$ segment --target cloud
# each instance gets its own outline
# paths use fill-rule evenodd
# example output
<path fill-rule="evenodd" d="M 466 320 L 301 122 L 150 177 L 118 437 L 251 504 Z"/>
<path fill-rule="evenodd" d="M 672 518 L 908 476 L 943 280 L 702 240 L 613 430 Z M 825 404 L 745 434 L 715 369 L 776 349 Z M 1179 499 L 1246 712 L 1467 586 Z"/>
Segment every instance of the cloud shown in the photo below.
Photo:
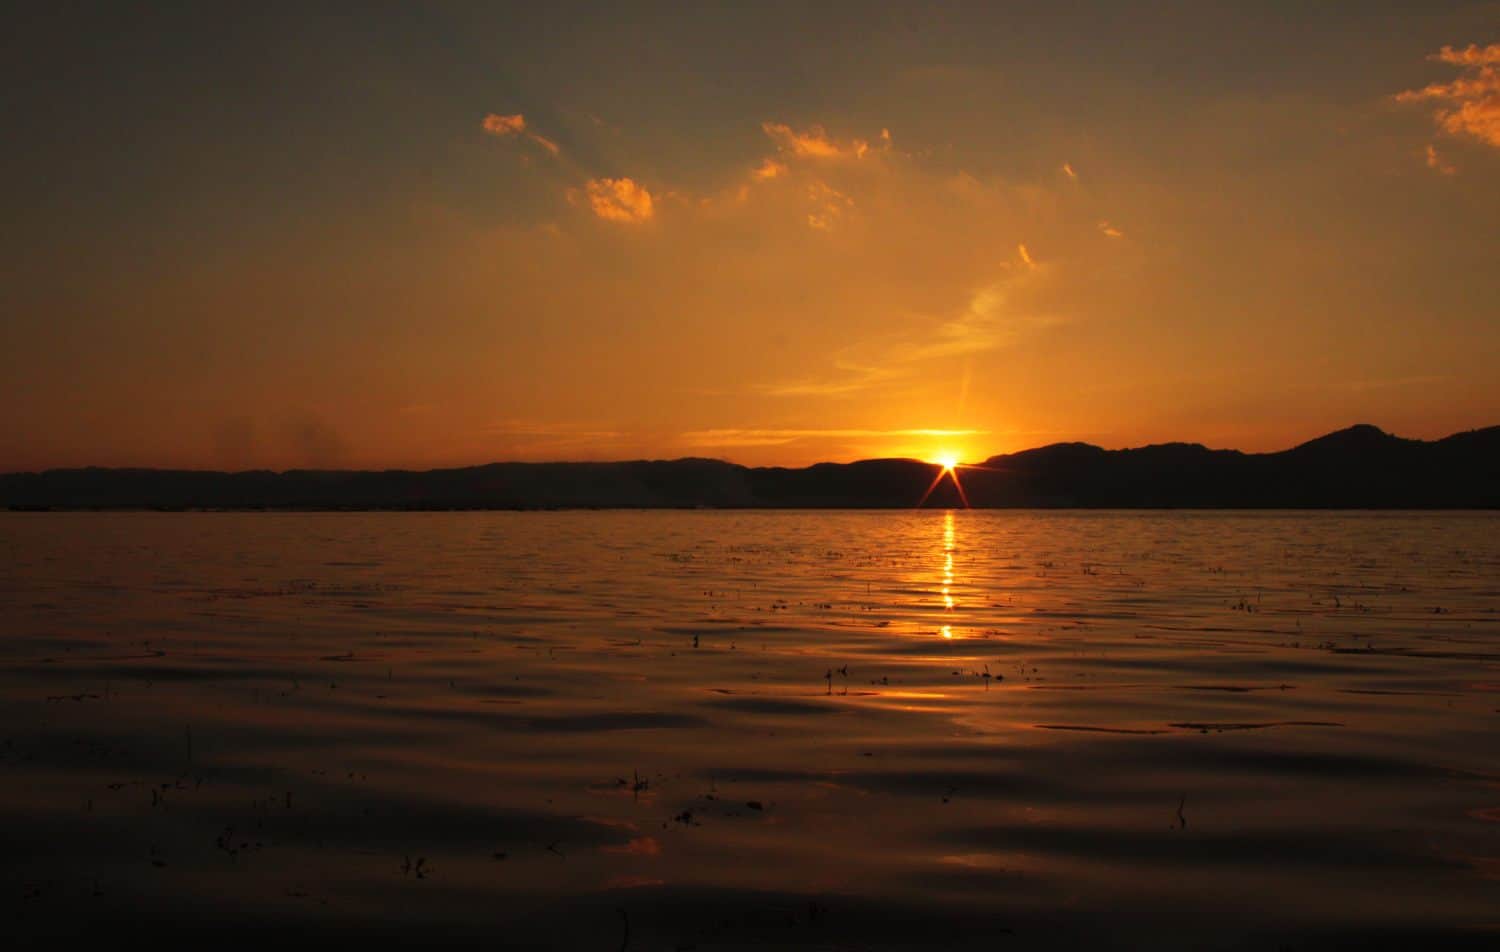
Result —
<path fill-rule="evenodd" d="M 775 397 L 842 396 L 864 391 L 904 376 L 908 371 L 904 368 L 869 366 L 858 364 L 838 356 L 834 361 L 834 371 L 838 376 L 831 379 L 806 379 L 766 384 L 759 388 L 764 393 Z"/>
<path fill-rule="evenodd" d="M 799 158 L 826 159 L 862 159 L 869 151 L 869 143 L 861 138 L 843 142 L 830 138 L 821 126 L 813 125 L 800 132 L 785 124 L 767 121 L 762 123 L 762 129 L 777 145 L 781 151 Z M 887 145 L 891 139 L 887 130 L 882 130 L 882 139 Z"/>
<path fill-rule="evenodd" d="M 849 208 L 854 207 L 854 200 L 847 195 L 821 181 L 815 181 L 808 187 L 808 197 L 815 209 L 807 215 L 808 226 L 825 231 L 831 231 Z"/>
<path fill-rule="evenodd" d="M 1493 147 L 1500 148 L 1500 42 L 1483 47 L 1472 44 L 1461 50 L 1446 45 L 1428 59 L 1459 67 L 1461 74 L 1451 82 L 1430 84 L 1420 89 L 1403 91 L 1395 96 L 1397 102 L 1431 102 L 1436 104 L 1433 116 L 1439 127 L 1451 135 L 1471 137 Z"/>
<path fill-rule="evenodd" d="M 510 115 L 491 113 L 485 116 L 482 122 L 483 131 L 498 138 L 509 138 L 515 136 L 521 136 L 543 149 L 555 157 L 559 155 L 561 150 L 555 142 L 540 134 L 528 129 L 524 115 L 519 113 Z"/>
<path fill-rule="evenodd" d="M 680 434 L 680 441 L 687 446 L 704 447 L 733 447 L 778 446 L 806 439 L 882 439 L 908 437 L 950 439 L 989 434 L 989 430 L 969 429 L 836 429 L 754 428 L 720 428 L 690 431 Z"/>
<path fill-rule="evenodd" d="M 1029 267 L 1035 267 L 1035 263 L 1025 244 L 1023 243 L 1017 246 L 1019 256 L 1024 263 Z"/>
<path fill-rule="evenodd" d="M 1070 180 L 1076 181 L 1078 177 L 1077 174 L 1069 162 L 1064 162 L 1062 166 L 1062 170 Z"/>
<path fill-rule="evenodd" d="M 1100 221 L 1098 224 L 1099 231 L 1106 236 L 1112 238 L 1121 238 L 1124 236 L 1122 231 L 1107 221 Z"/>
<path fill-rule="evenodd" d="M 900 356 L 904 363 L 973 354 L 994 350 L 1014 343 L 1027 333 L 1058 323 L 1055 317 L 1017 313 L 1010 305 L 1009 281 L 1002 281 L 977 291 L 972 295 L 968 308 L 961 314 L 938 325 L 926 340 L 910 342 Z"/>
<path fill-rule="evenodd" d="M 788 169 L 786 165 L 768 157 L 750 174 L 755 181 L 767 181 L 785 175 Z"/>
<path fill-rule="evenodd" d="M 1443 175 L 1453 175 L 1456 171 L 1455 167 L 1442 158 L 1432 144 L 1428 144 L 1425 148 L 1425 160 L 1427 167 Z"/>
<path fill-rule="evenodd" d="M 560 148 L 555 142 L 539 134 L 531 133 L 529 136 L 530 140 L 547 151 L 554 157 L 560 155 Z"/>
<path fill-rule="evenodd" d="M 526 128 L 526 122 L 523 114 L 505 115 L 492 113 L 485 116 L 482 125 L 485 132 L 500 137 L 505 137 L 524 132 Z"/>
<path fill-rule="evenodd" d="M 800 380 L 763 385 L 762 392 L 778 397 L 845 396 L 892 384 L 917 373 L 925 362 L 980 354 L 1016 344 L 1025 337 L 1062 322 L 1060 317 L 1026 312 L 1012 305 L 1012 288 L 1043 273 L 1044 266 L 1032 264 L 1026 272 L 1016 272 L 972 293 L 966 306 L 960 313 L 938 323 L 848 346 L 835 357 L 833 378 Z"/>
<path fill-rule="evenodd" d="M 591 458 L 602 454 L 607 456 L 638 435 L 596 423 L 516 419 L 506 419 L 481 427 L 482 444 L 488 452 L 500 452 L 511 458 Z"/>
<path fill-rule="evenodd" d="M 591 179 L 586 185 L 586 196 L 593 213 L 603 219 L 622 223 L 637 224 L 650 220 L 654 214 L 653 198 L 649 191 L 629 177 Z"/>

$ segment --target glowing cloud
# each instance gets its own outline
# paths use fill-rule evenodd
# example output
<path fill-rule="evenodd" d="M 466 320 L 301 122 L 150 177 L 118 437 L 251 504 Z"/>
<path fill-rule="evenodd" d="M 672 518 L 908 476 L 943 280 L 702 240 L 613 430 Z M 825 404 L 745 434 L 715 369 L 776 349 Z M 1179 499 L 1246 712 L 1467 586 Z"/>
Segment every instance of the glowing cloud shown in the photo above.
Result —
<path fill-rule="evenodd" d="M 529 129 L 523 113 L 508 115 L 491 113 L 486 115 L 482 122 L 483 131 L 498 138 L 523 137 L 554 156 L 560 155 L 560 148 L 555 142 Z"/>
<path fill-rule="evenodd" d="M 1420 89 L 1401 92 L 1394 98 L 1399 102 L 1435 102 L 1439 104 L 1432 115 L 1443 131 L 1455 136 L 1469 136 L 1493 147 L 1500 148 L 1500 42 L 1483 47 L 1472 44 L 1463 50 L 1447 46 L 1428 58 L 1459 67 L 1462 72 L 1459 77 L 1448 83 L 1432 83 Z"/>
<path fill-rule="evenodd" d="M 1076 181 L 1078 177 L 1070 163 L 1064 162 L 1062 166 L 1062 170 L 1070 180 Z"/>
<path fill-rule="evenodd" d="M 784 175 L 787 171 L 787 166 L 768 157 L 750 174 L 755 181 L 767 181 Z"/>
<path fill-rule="evenodd" d="M 1107 221 L 1100 221 L 1098 225 L 1099 231 L 1107 237 L 1115 238 L 1119 238 L 1123 237 L 1123 232 L 1116 227 L 1112 225 Z"/>
<path fill-rule="evenodd" d="M 1428 144 L 1425 148 L 1425 160 L 1427 167 L 1443 175 L 1453 175 L 1456 171 L 1455 167 L 1445 161 L 1439 154 L 1433 144 Z"/>
<path fill-rule="evenodd" d="M 815 207 L 807 218 L 809 226 L 819 230 L 831 231 L 842 217 L 847 209 L 854 206 L 853 198 L 820 181 L 809 186 L 808 197 Z"/>
<path fill-rule="evenodd" d="M 821 126 L 815 125 L 799 133 L 784 123 L 762 122 L 762 131 L 775 142 L 781 151 L 800 158 L 827 159 L 837 159 L 862 158 L 869 152 L 869 143 L 862 139 L 854 139 L 847 142 L 841 142 L 830 138 Z M 889 133 L 883 129 L 883 140 L 889 144 Z"/>
<path fill-rule="evenodd" d="M 1036 267 L 1035 263 L 1025 244 L 1018 244 L 1017 250 L 1020 258 L 1028 267 Z"/>
<path fill-rule="evenodd" d="M 624 223 L 637 224 L 650 220 L 654 214 L 653 199 L 649 191 L 628 177 L 591 179 L 586 186 L 586 194 L 589 205 L 595 215 L 606 220 Z"/>
<path fill-rule="evenodd" d="M 526 122 L 523 114 L 505 115 L 492 113 L 485 116 L 482 125 L 485 132 L 500 137 L 506 137 L 524 132 L 526 128 Z"/>

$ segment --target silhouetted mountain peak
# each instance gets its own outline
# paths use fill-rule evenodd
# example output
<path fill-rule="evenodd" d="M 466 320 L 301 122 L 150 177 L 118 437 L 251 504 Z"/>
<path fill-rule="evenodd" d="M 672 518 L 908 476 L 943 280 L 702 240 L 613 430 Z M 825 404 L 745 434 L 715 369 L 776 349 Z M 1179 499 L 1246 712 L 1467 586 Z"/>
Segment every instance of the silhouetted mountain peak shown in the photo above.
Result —
<path fill-rule="evenodd" d="M 1028 465 L 1066 461 L 1079 461 L 1092 459 L 1104 456 L 1108 451 L 1092 444 L 1074 441 L 1051 444 L 1044 446 L 992 457 L 985 462 L 987 466 Z"/>
<path fill-rule="evenodd" d="M 1357 424 L 1300 444 L 1287 452 L 1297 453 L 1306 452 L 1356 452 L 1410 445 L 1418 442 L 1397 437 L 1371 424 Z"/>

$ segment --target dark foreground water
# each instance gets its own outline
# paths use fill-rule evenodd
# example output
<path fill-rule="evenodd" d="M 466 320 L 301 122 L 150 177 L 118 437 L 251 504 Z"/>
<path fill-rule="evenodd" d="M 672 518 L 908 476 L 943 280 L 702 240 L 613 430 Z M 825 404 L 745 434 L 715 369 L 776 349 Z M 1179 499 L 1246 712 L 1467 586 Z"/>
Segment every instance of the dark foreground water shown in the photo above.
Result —
<path fill-rule="evenodd" d="M 516 514 L 0 514 L 0 881 L 9 937 L 161 937 L 253 946 L 285 935 L 577 949 L 874 948 L 1308 948 L 1500 944 L 1500 515 L 1458 514 L 580 512 Z"/>

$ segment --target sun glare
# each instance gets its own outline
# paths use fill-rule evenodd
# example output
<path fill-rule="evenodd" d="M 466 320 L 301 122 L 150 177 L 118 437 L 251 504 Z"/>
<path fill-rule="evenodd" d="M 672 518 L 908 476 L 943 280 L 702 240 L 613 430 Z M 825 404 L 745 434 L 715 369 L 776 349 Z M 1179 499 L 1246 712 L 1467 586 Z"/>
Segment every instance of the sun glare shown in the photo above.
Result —
<path fill-rule="evenodd" d="M 917 508 L 921 508 L 939 485 L 945 478 L 951 481 L 964 507 L 969 508 L 968 498 L 959 478 L 958 469 L 961 465 L 957 453 L 945 450 L 934 455 L 928 462 L 939 467 L 939 470 L 917 504 Z"/>

